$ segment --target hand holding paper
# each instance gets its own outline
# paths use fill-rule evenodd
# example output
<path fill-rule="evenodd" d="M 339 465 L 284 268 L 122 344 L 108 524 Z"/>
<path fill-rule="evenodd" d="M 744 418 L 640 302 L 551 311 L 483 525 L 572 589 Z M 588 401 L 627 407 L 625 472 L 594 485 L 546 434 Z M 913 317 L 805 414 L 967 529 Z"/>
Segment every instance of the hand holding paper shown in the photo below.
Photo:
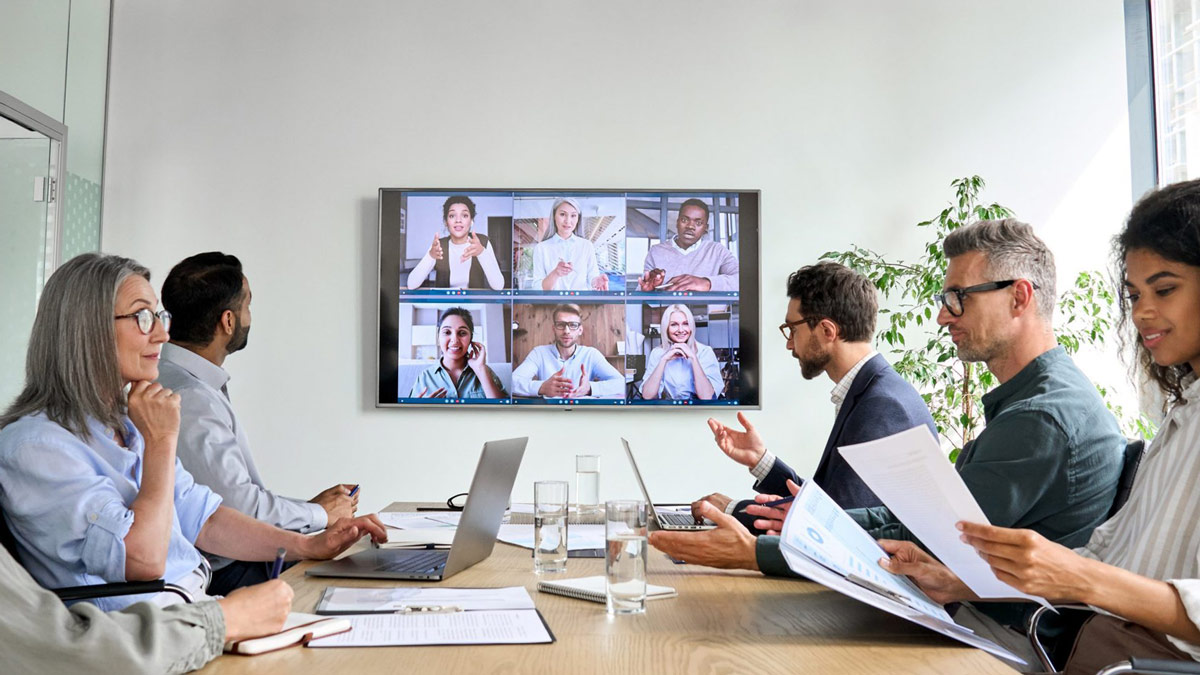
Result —
<path fill-rule="evenodd" d="M 946 459 L 931 432 L 924 425 L 877 440 L 839 448 L 842 455 L 860 477 L 917 538 L 973 591 L 982 599 L 1021 598 L 1048 605 L 1043 598 L 1026 594 L 996 578 L 988 564 L 973 547 L 962 540 L 955 524 L 961 521 L 989 524 L 988 519 L 954 468 Z"/>

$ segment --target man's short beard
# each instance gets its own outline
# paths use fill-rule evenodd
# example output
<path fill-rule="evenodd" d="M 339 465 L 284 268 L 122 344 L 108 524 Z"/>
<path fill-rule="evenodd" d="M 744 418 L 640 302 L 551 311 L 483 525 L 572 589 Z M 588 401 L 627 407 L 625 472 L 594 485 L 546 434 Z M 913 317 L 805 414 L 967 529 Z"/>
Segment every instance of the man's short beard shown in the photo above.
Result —
<path fill-rule="evenodd" d="M 966 344 L 957 347 L 956 355 L 959 360 L 965 363 L 986 363 L 994 359 L 1000 353 L 1004 351 L 1005 346 L 998 341 L 994 340 L 986 345 L 970 344 Z"/>
<path fill-rule="evenodd" d="M 238 318 L 235 317 L 235 323 L 234 332 L 226 348 L 226 353 L 231 354 L 245 348 L 248 343 L 248 334 L 251 326 L 243 326 Z"/>
<path fill-rule="evenodd" d="M 821 353 L 814 337 L 810 342 L 808 346 L 812 352 L 816 354 L 814 358 L 809 358 L 798 356 L 796 357 L 800 364 L 802 375 L 806 380 L 814 379 L 824 372 L 832 357 L 830 353 Z"/>

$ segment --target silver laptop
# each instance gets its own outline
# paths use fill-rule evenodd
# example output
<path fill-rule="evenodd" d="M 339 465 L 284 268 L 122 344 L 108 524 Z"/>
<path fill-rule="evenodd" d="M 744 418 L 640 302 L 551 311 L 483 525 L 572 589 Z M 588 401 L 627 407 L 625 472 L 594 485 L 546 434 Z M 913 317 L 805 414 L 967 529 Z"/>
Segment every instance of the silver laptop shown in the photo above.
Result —
<path fill-rule="evenodd" d="M 634 473 L 635 478 L 646 501 L 650 508 L 649 520 L 648 525 L 651 530 L 659 529 L 669 531 L 695 531 L 712 529 L 716 527 L 715 523 L 707 519 L 698 524 L 695 520 L 690 511 L 676 511 L 668 509 L 660 509 L 656 507 L 648 492 L 627 440 L 622 438 L 624 449 Z"/>
<path fill-rule="evenodd" d="M 485 442 L 469 491 L 469 495 L 449 550 L 372 549 L 314 566 L 306 571 L 307 576 L 439 581 L 445 579 L 489 557 L 492 552 L 528 439 L 524 438 Z"/>

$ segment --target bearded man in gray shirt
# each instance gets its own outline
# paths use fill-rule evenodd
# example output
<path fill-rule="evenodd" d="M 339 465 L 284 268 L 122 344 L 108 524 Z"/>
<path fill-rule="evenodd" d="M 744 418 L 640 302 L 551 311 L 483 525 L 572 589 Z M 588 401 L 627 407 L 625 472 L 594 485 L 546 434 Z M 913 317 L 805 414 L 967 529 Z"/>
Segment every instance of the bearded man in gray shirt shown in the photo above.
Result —
<path fill-rule="evenodd" d="M 231 255 L 211 252 L 194 255 L 178 263 L 165 279 L 161 294 L 163 307 L 172 313 L 171 341 L 162 348 L 158 382 L 181 396 L 181 425 L 177 452 L 180 460 L 197 481 L 222 496 L 224 505 L 280 528 L 305 533 L 321 530 L 338 519 L 353 517 L 359 497 L 355 485 L 336 484 L 307 501 L 280 496 L 265 487 L 257 469 L 244 430 L 232 408 L 228 387 L 229 375 L 222 367 L 227 356 L 247 346 L 251 317 L 251 291 L 239 260 Z M 209 593 L 219 595 L 269 578 L 269 564 L 231 560 L 208 555 L 214 571 Z"/>

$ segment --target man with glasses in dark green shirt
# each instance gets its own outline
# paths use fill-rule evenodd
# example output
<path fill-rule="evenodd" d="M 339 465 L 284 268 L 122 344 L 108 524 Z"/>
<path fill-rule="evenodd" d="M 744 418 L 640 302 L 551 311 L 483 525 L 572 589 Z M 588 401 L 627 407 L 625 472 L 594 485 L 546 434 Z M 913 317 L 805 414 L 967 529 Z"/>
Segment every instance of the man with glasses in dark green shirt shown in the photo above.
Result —
<path fill-rule="evenodd" d="M 1001 384 L 982 397 L 986 427 L 958 456 L 956 468 L 991 523 L 1003 527 L 1030 528 L 1068 548 L 1086 544 L 1092 530 L 1106 518 L 1115 497 L 1125 443 L 1116 422 L 1093 385 L 1056 343 L 1052 327 L 1056 275 L 1053 255 L 1027 224 L 1008 219 L 978 222 L 951 232 L 942 244 L 949 263 L 937 322 L 946 328 L 964 362 L 983 362 Z M 724 567 L 758 569 L 768 574 L 792 575 L 780 551 L 778 536 L 754 537 L 733 519 L 714 519 L 720 527 L 702 534 L 708 548 L 724 547 L 720 559 L 683 558 Z M 908 529 L 884 506 L 846 511 L 877 539 L 915 539 Z M 1007 626 L 1019 623 L 1021 608 L 1010 604 L 989 603 L 987 613 Z M 763 517 L 765 507 L 748 507 Z"/>

